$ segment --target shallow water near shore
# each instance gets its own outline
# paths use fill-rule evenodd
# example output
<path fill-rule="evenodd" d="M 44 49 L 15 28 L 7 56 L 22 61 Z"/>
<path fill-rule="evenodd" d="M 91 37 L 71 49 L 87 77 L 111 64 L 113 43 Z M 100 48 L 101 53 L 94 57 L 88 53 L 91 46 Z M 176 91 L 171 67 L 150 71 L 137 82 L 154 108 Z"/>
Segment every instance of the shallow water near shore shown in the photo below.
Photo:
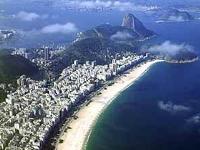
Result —
<path fill-rule="evenodd" d="M 174 64 L 160 63 L 155 65 L 142 77 L 134 85 L 130 87 L 121 94 L 115 100 L 100 117 L 90 136 L 87 147 L 87 150 L 109 150 L 113 149 L 120 150 L 170 150 L 175 150 L 179 149 L 186 150 L 198 150 L 200 147 L 200 122 L 194 119 L 194 118 L 198 116 L 200 112 L 200 95 L 199 91 L 200 83 L 200 69 L 199 71 L 200 61 L 189 64 Z M 161 107 L 160 103 L 164 103 Z"/>

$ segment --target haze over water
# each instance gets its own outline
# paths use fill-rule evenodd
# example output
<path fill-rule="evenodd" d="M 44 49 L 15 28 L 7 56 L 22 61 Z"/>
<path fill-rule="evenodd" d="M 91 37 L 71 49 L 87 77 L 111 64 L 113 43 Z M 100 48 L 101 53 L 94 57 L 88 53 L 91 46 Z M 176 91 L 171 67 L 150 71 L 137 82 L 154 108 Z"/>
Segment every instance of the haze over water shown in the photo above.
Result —
<path fill-rule="evenodd" d="M 195 1 L 191 1 L 187 0 L 183 2 L 172 0 L 167 3 L 162 1 L 153 0 L 143 1 L 136 0 L 134 1 L 122 0 L 116 1 L 119 3 L 113 6 L 115 1 L 111 1 L 105 0 L 103 4 L 99 3 L 94 0 L 88 3 L 84 3 L 85 1 L 78 2 L 79 0 L 74 1 L 66 0 L 28 0 L 30 1 L 24 0 L 17 1 L 11 0 L 0 0 L 0 29 L 13 29 L 17 31 L 17 35 L 14 39 L 10 41 L 0 45 L 0 47 L 38 47 L 43 45 L 53 44 L 57 45 L 62 44 L 68 44 L 73 41 L 75 37 L 77 32 L 83 31 L 92 27 L 102 24 L 109 23 L 115 25 L 120 25 L 122 21 L 123 16 L 128 13 L 134 13 L 147 27 L 151 29 L 150 24 L 155 23 L 154 17 L 150 13 L 146 11 L 152 6 L 157 7 L 171 7 L 175 4 L 181 6 L 179 5 L 184 4 L 189 7 L 194 6 L 198 8 L 198 3 Z M 74 24 L 74 27 L 64 26 L 69 23 Z M 109 5 L 110 3 L 112 7 L 103 7 L 105 6 Z M 50 29 L 45 31 L 44 33 L 44 29 Z M 197 16 L 200 16 L 198 13 Z M 75 4 L 72 2 L 76 2 Z M 103 12 L 101 9 L 103 8 Z"/>

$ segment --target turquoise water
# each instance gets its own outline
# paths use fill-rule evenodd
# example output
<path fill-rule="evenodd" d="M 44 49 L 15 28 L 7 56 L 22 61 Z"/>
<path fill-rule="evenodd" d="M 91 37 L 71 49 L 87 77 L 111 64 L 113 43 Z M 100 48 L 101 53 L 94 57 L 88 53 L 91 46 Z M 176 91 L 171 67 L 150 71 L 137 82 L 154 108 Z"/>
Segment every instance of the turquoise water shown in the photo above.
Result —
<path fill-rule="evenodd" d="M 191 64 L 174 64 L 160 63 L 155 65 L 135 84 L 122 93 L 107 109 L 101 116 L 93 130 L 89 139 L 87 150 L 200 150 L 200 122 L 194 122 L 194 116 L 199 116 L 200 110 L 200 69 L 199 71 L 200 62 L 196 62 Z M 165 104 L 170 104 L 174 108 L 167 109 Z M 165 107 L 161 107 L 159 103 L 163 103 Z"/>

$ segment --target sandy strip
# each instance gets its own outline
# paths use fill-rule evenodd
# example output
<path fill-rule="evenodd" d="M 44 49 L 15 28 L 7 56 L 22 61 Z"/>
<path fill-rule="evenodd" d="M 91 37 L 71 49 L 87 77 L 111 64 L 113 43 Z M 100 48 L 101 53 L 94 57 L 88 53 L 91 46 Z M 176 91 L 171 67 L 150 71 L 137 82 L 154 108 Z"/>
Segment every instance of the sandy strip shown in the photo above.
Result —
<path fill-rule="evenodd" d="M 130 70 L 128 74 L 124 75 L 123 75 L 118 79 L 116 81 L 112 86 L 108 86 L 107 89 L 104 89 L 100 92 L 103 93 L 92 98 L 92 102 L 87 106 L 83 107 L 77 114 L 78 118 L 79 119 L 71 121 L 69 125 L 72 129 L 68 129 L 66 133 L 62 133 L 62 136 L 59 138 L 64 140 L 62 144 L 58 143 L 56 147 L 57 150 L 81 150 L 85 148 L 85 145 L 84 145 L 87 141 L 92 128 L 95 124 L 95 123 L 99 116 L 110 103 L 123 91 L 128 87 L 131 85 L 141 76 L 154 64 L 158 62 L 160 62 L 160 60 L 153 60 L 155 61 L 148 62 L 134 69 Z"/>

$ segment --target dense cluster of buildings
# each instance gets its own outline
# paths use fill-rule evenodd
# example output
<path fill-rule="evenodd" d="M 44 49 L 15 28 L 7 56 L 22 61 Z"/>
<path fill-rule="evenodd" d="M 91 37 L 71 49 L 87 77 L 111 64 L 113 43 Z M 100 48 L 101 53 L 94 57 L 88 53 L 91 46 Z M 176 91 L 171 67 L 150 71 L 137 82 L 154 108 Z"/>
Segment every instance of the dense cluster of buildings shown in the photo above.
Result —
<path fill-rule="evenodd" d="M 12 55 L 19 55 L 26 58 L 27 59 L 28 59 L 34 63 L 41 67 L 45 67 L 43 66 L 47 65 L 48 61 L 50 60 L 51 52 L 51 48 L 47 47 L 43 47 L 39 49 L 30 49 L 32 50 L 25 48 L 17 48 L 13 50 Z"/>
<path fill-rule="evenodd" d="M 86 100 L 86 96 L 100 87 L 101 84 L 127 69 L 147 59 L 148 57 L 147 55 L 143 55 L 139 56 L 132 54 L 117 60 L 113 59 L 112 63 L 108 65 L 96 65 L 95 61 L 91 62 L 88 61 L 84 64 L 79 64 L 77 60 L 70 66 L 63 70 L 60 76 L 52 85 L 48 85 L 47 81 L 36 81 L 25 77 L 27 76 L 21 76 L 17 81 L 19 88 L 14 92 L 8 95 L 6 99 L 6 102 L 0 103 L 0 149 L 11 150 L 37 150 L 41 149 L 44 143 L 46 142 L 50 132 L 62 119 L 66 117 L 69 111 L 76 105 L 81 101 Z"/>
<path fill-rule="evenodd" d="M 64 50 L 65 52 L 66 46 L 59 46 L 54 47 L 48 46 L 43 46 L 40 48 L 31 48 L 33 49 L 25 48 L 17 48 L 13 49 L 12 53 L 10 54 L 15 55 L 21 56 L 29 60 L 34 63 L 41 69 L 45 69 L 53 67 L 52 63 L 60 59 L 58 58 L 57 58 Z"/>

